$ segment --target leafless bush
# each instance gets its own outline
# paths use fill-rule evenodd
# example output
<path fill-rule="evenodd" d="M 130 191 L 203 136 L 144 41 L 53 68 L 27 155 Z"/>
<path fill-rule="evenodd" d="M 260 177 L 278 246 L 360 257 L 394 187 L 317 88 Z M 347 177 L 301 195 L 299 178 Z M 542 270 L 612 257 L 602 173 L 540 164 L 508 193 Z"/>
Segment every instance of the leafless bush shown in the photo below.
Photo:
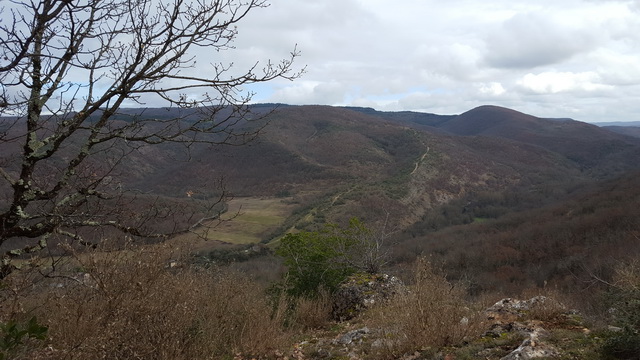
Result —
<path fill-rule="evenodd" d="M 466 339 L 479 334 L 482 329 L 482 319 L 480 309 L 474 309 L 464 300 L 465 292 L 462 286 L 449 283 L 442 275 L 438 275 L 428 261 L 422 258 L 415 262 L 415 283 L 407 293 L 398 295 L 395 299 L 373 311 L 370 319 L 373 327 L 382 329 L 382 340 L 377 342 L 377 350 L 384 356 L 397 356 L 427 347 L 434 348 L 459 344 Z"/>
<path fill-rule="evenodd" d="M 561 320 L 562 315 L 566 314 L 570 310 L 569 306 L 573 304 L 570 297 L 554 289 L 549 289 L 546 288 L 533 290 L 531 289 L 523 291 L 522 298 L 527 299 L 530 303 L 527 315 L 527 318 L 544 321 L 556 321 Z"/>
<path fill-rule="evenodd" d="M 75 257 L 76 272 L 53 278 L 41 283 L 25 297 L 20 299 L 22 311 L 28 311 L 38 316 L 39 321 L 49 326 L 49 349 L 33 356 L 50 359 L 204 359 L 230 357 L 240 353 L 260 355 L 271 354 L 283 345 L 287 338 L 279 319 L 272 318 L 263 290 L 254 283 L 236 274 L 209 270 L 196 270 L 181 264 L 179 257 L 166 246 L 128 248 L 124 251 L 83 254 Z"/>

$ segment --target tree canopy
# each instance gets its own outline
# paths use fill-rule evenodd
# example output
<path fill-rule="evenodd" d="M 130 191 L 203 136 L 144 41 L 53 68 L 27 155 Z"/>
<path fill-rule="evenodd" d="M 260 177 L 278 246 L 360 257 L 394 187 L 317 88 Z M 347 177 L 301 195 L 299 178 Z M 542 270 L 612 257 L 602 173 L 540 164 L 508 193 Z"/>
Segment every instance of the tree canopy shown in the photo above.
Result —
<path fill-rule="evenodd" d="M 284 258 L 284 263 L 288 269 L 287 277 L 289 294 L 296 296 L 315 296 L 321 288 L 332 292 L 350 275 L 356 272 L 362 272 L 377 273 L 385 263 L 386 257 L 383 248 L 384 232 L 377 232 L 367 228 L 363 222 L 356 218 L 352 218 L 347 227 L 342 228 L 334 224 L 328 224 L 322 229 L 318 231 L 305 231 L 287 234 L 281 241 L 276 253 Z"/>

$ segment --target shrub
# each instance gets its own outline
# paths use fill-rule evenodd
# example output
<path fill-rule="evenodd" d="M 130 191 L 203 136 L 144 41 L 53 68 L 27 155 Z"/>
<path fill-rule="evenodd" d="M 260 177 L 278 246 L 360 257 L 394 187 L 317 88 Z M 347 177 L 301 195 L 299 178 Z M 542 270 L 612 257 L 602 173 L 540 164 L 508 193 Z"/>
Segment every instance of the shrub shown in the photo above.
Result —
<path fill-rule="evenodd" d="M 357 218 L 352 218 L 347 228 L 341 228 L 333 224 L 327 224 L 321 231 L 311 232 L 306 231 L 287 234 L 282 240 L 276 253 L 284 258 L 284 263 L 288 269 L 288 294 L 295 296 L 315 297 L 321 287 L 332 293 L 346 277 L 357 271 L 365 271 L 371 273 L 377 273 L 386 261 L 386 254 L 383 249 L 384 241 L 389 234 L 385 233 L 384 227 L 379 231 L 373 231 L 369 229 Z"/>
<path fill-rule="evenodd" d="M 232 357 L 236 354 L 269 355 L 285 344 L 287 336 L 281 325 L 281 319 L 272 317 L 263 289 L 251 281 L 237 274 L 215 270 L 193 269 L 180 261 L 180 256 L 164 245 L 143 247 L 130 247 L 126 250 L 107 252 L 99 251 L 77 255 L 67 269 L 82 269 L 82 274 L 70 270 L 58 272 L 56 276 L 40 282 L 19 299 L 25 311 L 36 314 L 49 328 L 49 352 L 41 358 L 53 359 L 214 359 Z"/>
<path fill-rule="evenodd" d="M 614 281 L 611 285 L 610 289 L 611 313 L 616 325 L 620 327 L 620 331 L 611 333 L 604 343 L 602 349 L 603 355 L 619 359 L 636 359 L 640 358 L 640 262 L 634 261 L 619 266 L 616 270 Z"/>
<path fill-rule="evenodd" d="M 567 321 L 567 315 L 570 309 L 569 306 L 572 302 L 568 296 L 555 289 L 543 288 L 529 288 L 522 292 L 521 297 L 524 299 L 529 299 L 529 308 L 525 314 L 525 318 L 550 322 L 562 323 Z"/>
<path fill-rule="evenodd" d="M 39 324 L 35 316 L 30 318 L 25 325 L 20 324 L 15 321 L 11 320 L 6 323 L 0 323 L 0 360 L 8 359 L 10 355 L 15 356 L 17 351 L 19 351 L 21 347 L 25 347 L 30 340 L 45 340 L 47 334 L 48 328 Z"/>
<path fill-rule="evenodd" d="M 638 359 L 640 355 L 640 338 L 636 332 L 628 328 L 625 328 L 618 332 L 609 333 L 602 345 L 602 353 L 605 358 L 622 359 Z"/>
<path fill-rule="evenodd" d="M 288 234 L 282 239 L 276 254 L 284 257 L 284 265 L 288 267 L 286 292 L 293 296 L 300 296 L 313 297 L 317 296 L 319 289 L 324 288 L 331 292 L 349 275 L 355 271 L 353 267 L 340 262 L 341 249 L 349 246 L 349 239 L 335 234 L 328 226 L 321 232 L 301 232 L 293 234 Z"/>
<path fill-rule="evenodd" d="M 386 341 L 381 342 L 385 345 L 381 350 L 385 356 L 391 356 L 395 357 L 427 347 L 438 349 L 447 346 L 458 345 L 466 339 L 480 334 L 482 329 L 481 315 L 480 311 L 471 309 L 469 304 L 464 300 L 465 290 L 462 286 L 449 283 L 444 276 L 437 274 L 430 263 L 423 258 L 419 258 L 416 262 L 414 273 L 415 282 L 407 293 L 397 295 L 393 300 L 374 310 L 369 316 L 373 327 L 382 329 Z"/>

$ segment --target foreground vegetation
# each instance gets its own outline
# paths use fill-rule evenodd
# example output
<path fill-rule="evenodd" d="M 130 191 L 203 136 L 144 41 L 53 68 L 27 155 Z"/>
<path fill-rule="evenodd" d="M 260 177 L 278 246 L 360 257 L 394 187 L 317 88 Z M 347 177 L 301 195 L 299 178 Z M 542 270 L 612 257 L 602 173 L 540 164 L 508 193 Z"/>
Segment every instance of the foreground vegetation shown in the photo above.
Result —
<path fill-rule="evenodd" d="M 367 359 L 411 358 L 438 359 L 447 356 L 463 359 L 485 358 L 500 359 L 523 343 L 523 336 L 515 331 L 495 329 L 483 309 L 500 298 L 496 294 L 470 298 L 466 282 L 450 282 L 442 271 L 425 258 L 419 258 L 407 278 L 408 290 L 377 304 L 349 322 L 338 322 L 332 315 L 332 294 L 318 282 L 316 291 L 295 293 L 276 292 L 271 284 L 258 281 L 247 271 L 240 273 L 235 265 L 219 266 L 197 262 L 190 251 L 165 244 L 142 246 L 129 245 L 116 250 L 105 244 L 98 248 L 48 262 L 33 263 L 3 280 L 0 290 L 1 359 L 268 359 L 358 358 Z M 613 310 L 599 315 L 586 309 L 576 312 L 563 304 L 577 304 L 565 295 L 543 289 L 533 289 L 521 295 L 529 297 L 543 293 L 559 300 L 523 313 L 517 321 L 543 325 L 548 332 L 544 340 L 559 350 L 559 359 L 635 359 L 640 353 L 640 311 L 637 300 L 640 296 L 640 267 L 637 262 L 620 263 L 610 281 L 598 280 L 608 287 L 601 295 L 602 306 Z M 347 346 L 341 342 L 347 334 L 353 334 L 355 340 Z M 280 283 L 289 281 L 285 275 Z M 309 271 L 324 271 L 320 267 Z"/>
<path fill-rule="evenodd" d="M 282 326 L 282 314 L 278 313 L 278 307 L 271 306 L 257 284 L 235 273 L 203 269 L 190 266 L 182 253 L 163 245 L 147 247 L 131 246 L 124 250 L 110 251 L 101 250 L 70 257 L 57 264 L 55 270 L 45 266 L 15 275 L 2 283 L 2 320 L 22 322 L 28 317 L 36 316 L 40 324 L 46 324 L 49 330 L 46 341 L 29 341 L 28 346 L 12 350 L 11 356 L 18 358 L 45 359 L 96 359 L 100 358 L 123 359 L 199 359 L 232 357 L 235 353 L 256 354 L 267 354 L 285 346 L 289 336 Z"/>
<path fill-rule="evenodd" d="M 298 344 L 324 330 L 340 331 L 350 325 L 332 321 L 329 293 L 319 292 L 320 296 L 299 298 L 272 295 L 254 281 L 227 268 L 205 268 L 189 265 L 189 258 L 175 249 L 163 246 L 134 246 L 118 251 L 98 250 L 73 256 L 57 263 L 55 270 L 42 264 L 37 268 L 14 274 L 2 282 L 1 315 L 2 323 L 25 324 L 40 331 L 39 337 L 27 332 L 24 340 L 0 349 L 6 358 L 25 359 L 197 359 L 283 358 L 300 350 Z M 460 316 L 478 312 L 467 307 L 462 288 L 452 288 L 444 278 L 435 274 L 426 262 L 417 266 L 415 292 L 403 294 L 389 304 L 378 307 L 361 321 L 381 329 L 391 341 L 377 349 L 366 349 L 365 356 L 375 358 L 400 355 L 426 344 L 438 347 L 459 344 L 466 336 L 479 331 L 480 327 L 457 323 Z M 2 336 L 8 338 L 13 336 L 4 326 Z M 472 324 L 480 324 L 476 315 Z M 434 326 L 446 326 L 436 331 Z M 397 318 L 398 311 L 405 315 Z"/>
<path fill-rule="evenodd" d="M 93 249 L 64 248 L 68 256 L 23 259 L 22 268 L 1 281 L 0 288 L 0 359 L 132 359 L 355 358 L 371 359 L 410 358 L 440 359 L 448 355 L 461 359 L 501 359 L 526 341 L 516 324 L 541 325 L 545 330 L 544 341 L 557 350 L 558 359 L 634 359 L 640 357 L 640 268 L 637 247 L 638 196 L 637 177 L 627 176 L 581 192 L 567 201 L 533 210 L 431 232 L 426 237 L 406 231 L 391 235 L 384 227 L 370 225 L 356 219 L 343 226 L 333 225 L 310 231 L 297 231 L 272 244 L 206 249 L 188 247 L 189 242 L 173 241 L 153 245 L 113 244 L 105 242 Z M 336 320 L 333 311 L 334 295 L 348 276 L 381 270 L 400 276 L 409 288 L 346 322 Z M 504 297 L 533 298 L 542 293 L 555 302 L 520 314 L 513 322 L 496 328 L 483 309 Z M 351 333 L 357 340 L 345 345 L 339 341 Z M 456 213 L 451 203 L 449 217 L 453 219 Z"/>

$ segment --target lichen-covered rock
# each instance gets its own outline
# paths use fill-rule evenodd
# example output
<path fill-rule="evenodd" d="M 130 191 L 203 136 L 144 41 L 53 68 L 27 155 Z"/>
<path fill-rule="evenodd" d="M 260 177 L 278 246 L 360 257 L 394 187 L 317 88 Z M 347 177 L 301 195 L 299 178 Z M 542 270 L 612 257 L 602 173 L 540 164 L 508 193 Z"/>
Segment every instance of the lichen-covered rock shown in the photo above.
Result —
<path fill-rule="evenodd" d="M 524 340 L 520 346 L 504 357 L 500 360 L 523 360 L 539 358 L 552 358 L 558 356 L 559 354 L 558 350 L 553 346 L 541 340 L 548 335 L 544 329 L 538 327 L 533 329 L 528 335 L 528 338 Z"/>
<path fill-rule="evenodd" d="M 537 296 L 527 300 L 521 300 L 510 298 L 506 298 L 499 301 L 494 304 L 494 305 L 487 309 L 488 312 L 508 312 L 519 313 L 525 311 L 531 310 L 533 307 L 542 305 L 543 304 L 556 301 L 544 296 Z"/>
<path fill-rule="evenodd" d="M 387 300 L 396 294 L 406 291 L 406 288 L 402 281 L 396 277 L 385 274 L 374 274 L 360 273 L 351 276 L 344 282 L 340 286 L 333 297 L 332 314 L 333 318 L 340 321 L 352 319 L 365 309 L 376 303 Z"/>
<path fill-rule="evenodd" d="M 365 337 L 370 332 L 369 328 L 365 327 L 364 328 L 353 330 L 341 335 L 336 339 L 332 342 L 335 344 L 348 345 L 354 342 L 361 341 L 363 337 Z"/>

